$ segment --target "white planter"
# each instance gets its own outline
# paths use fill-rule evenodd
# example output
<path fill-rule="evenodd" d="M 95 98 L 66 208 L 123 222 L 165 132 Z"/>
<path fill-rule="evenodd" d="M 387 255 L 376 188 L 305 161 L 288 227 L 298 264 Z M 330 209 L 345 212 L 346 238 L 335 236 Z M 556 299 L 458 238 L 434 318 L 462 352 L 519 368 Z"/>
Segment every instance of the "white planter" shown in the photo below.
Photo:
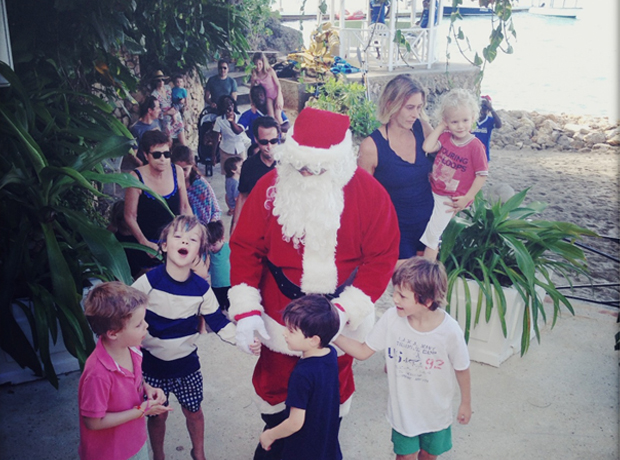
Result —
<path fill-rule="evenodd" d="M 27 382 L 40 379 L 30 368 L 23 368 L 18 364 L 7 354 L 2 350 L 0 350 L 0 384 L 10 383 L 15 384 Z M 50 349 L 50 354 L 55 370 L 58 375 L 64 373 L 74 371 L 79 369 L 79 361 L 69 353 L 66 349 L 60 333 L 60 327 L 58 324 L 59 332 L 57 343 L 54 345 L 50 337 L 49 345 Z M 28 339 L 32 344 L 32 336 L 28 320 L 21 308 L 17 305 L 13 303 L 12 307 L 14 316 L 18 324 Z M 29 301 L 22 299 L 25 304 L 31 306 Z"/>
<path fill-rule="evenodd" d="M 505 317 L 507 336 L 504 337 L 497 310 L 493 308 L 489 322 L 485 322 L 485 304 L 483 299 L 482 310 L 478 324 L 470 329 L 468 348 L 471 360 L 497 367 L 515 353 L 520 353 L 523 322 L 523 313 L 525 305 L 523 300 L 515 288 L 503 288 L 507 305 Z M 465 300 L 463 282 L 458 280 L 450 300 L 450 314 L 458 321 L 461 328 L 465 330 L 466 319 Z M 472 316 L 471 323 L 473 325 L 475 317 L 479 288 L 475 281 L 468 281 L 472 302 L 471 312 Z M 537 286 L 536 290 L 539 300 L 543 301 L 545 290 Z M 531 340 L 535 337 L 532 324 L 530 332 Z"/>

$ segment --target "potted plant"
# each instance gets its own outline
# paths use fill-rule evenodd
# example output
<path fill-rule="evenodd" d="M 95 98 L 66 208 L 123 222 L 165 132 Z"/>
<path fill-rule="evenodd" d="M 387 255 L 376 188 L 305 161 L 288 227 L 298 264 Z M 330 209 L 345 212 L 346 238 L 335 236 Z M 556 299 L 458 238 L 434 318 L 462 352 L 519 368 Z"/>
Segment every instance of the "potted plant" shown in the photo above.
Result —
<path fill-rule="evenodd" d="M 532 219 L 546 208 L 546 204 L 538 202 L 522 205 L 528 189 L 511 197 L 506 203 L 486 201 L 480 192 L 471 207 L 452 220 L 442 237 L 440 257 L 448 273 L 448 312 L 459 320 L 468 342 L 472 359 L 497 366 L 519 348 L 521 356 L 528 350 L 533 331 L 540 342 L 538 320 L 548 320 L 543 304 L 544 294 L 548 295 L 553 304 L 552 328 L 560 312 L 561 305 L 574 314 L 573 308 L 567 298 L 556 289 L 552 274 L 571 282 L 570 274 L 587 274 L 587 265 L 583 251 L 572 243 L 583 236 L 598 236 L 593 232 L 570 223 Z M 494 319 L 498 322 L 497 331 L 490 330 L 489 322 Z M 507 343 L 497 344 L 496 336 L 507 339 Z M 510 305 L 511 300 L 521 301 L 521 307 Z M 510 337 L 511 331 L 516 337 Z"/>

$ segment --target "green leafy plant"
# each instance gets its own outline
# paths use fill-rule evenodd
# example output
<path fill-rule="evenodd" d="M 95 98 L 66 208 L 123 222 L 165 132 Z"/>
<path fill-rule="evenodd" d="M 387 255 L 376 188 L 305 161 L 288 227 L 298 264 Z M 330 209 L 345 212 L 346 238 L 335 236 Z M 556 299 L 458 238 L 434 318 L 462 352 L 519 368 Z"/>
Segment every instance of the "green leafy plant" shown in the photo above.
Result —
<path fill-rule="evenodd" d="M 510 41 L 511 37 L 516 39 L 517 35 L 512 19 L 512 6 L 515 0 L 477 0 L 478 6 L 492 8 L 494 12 L 490 17 L 491 31 L 488 44 L 479 52 L 472 50 L 467 37 L 457 22 L 463 19 L 457 8 L 463 5 L 463 0 L 452 0 L 452 12 L 450 18 L 450 24 L 447 43 L 446 58 L 448 63 L 450 59 L 449 46 L 454 41 L 460 54 L 465 57 L 468 62 L 480 68 L 477 80 L 478 88 L 482 81 L 486 64 L 494 61 L 500 51 L 510 55 L 514 52 Z"/>
<path fill-rule="evenodd" d="M 572 243 L 584 236 L 598 236 L 593 232 L 570 223 L 530 219 L 546 208 L 546 204 L 538 202 L 522 205 L 528 189 L 511 197 L 506 203 L 488 203 L 479 192 L 471 207 L 452 220 L 442 236 L 440 259 L 445 265 L 448 275 L 448 299 L 452 299 L 452 293 L 460 279 L 465 287 L 465 336 L 468 341 L 471 328 L 478 324 L 482 316 L 488 323 L 493 309 L 497 311 L 505 337 L 507 333 L 505 317 L 507 306 L 502 287 L 514 287 L 525 302 L 521 348 L 522 355 L 527 351 L 530 341 L 530 331 L 532 327 L 539 342 L 538 318 L 547 319 L 543 305 L 536 293 L 536 287 L 542 288 L 553 302 L 553 328 L 563 304 L 574 315 L 570 301 L 556 289 L 552 276 L 554 274 L 571 282 L 570 276 L 575 273 L 587 275 L 587 265 L 583 251 Z M 473 304 L 466 280 L 474 281 L 480 287 L 478 299 Z M 447 311 L 456 305 L 448 305 Z"/>
<path fill-rule="evenodd" d="M 50 357 L 49 342 L 57 343 L 60 335 L 67 350 L 82 363 L 94 347 L 93 337 L 80 305 L 82 290 L 88 278 L 117 279 L 128 283 L 132 281 L 125 253 L 111 232 L 91 220 L 96 200 L 104 196 L 101 189 L 103 183 L 113 183 L 146 189 L 141 182 L 127 174 L 106 174 L 101 164 L 102 160 L 123 156 L 129 151 L 131 136 L 127 129 L 111 115 L 113 108 L 96 96 L 48 86 L 50 80 L 22 82 L 6 64 L 0 62 L 0 73 L 7 78 L 11 86 L 0 90 L 0 131 L 3 141 L 0 146 L 0 283 L 0 347 L 20 365 L 31 369 L 38 375 L 43 375 L 56 387 L 58 380 Z M 20 306 L 28 319 L 33 339 L 31 344 L 16 322 L 12 304 Z M 83 197 L 75 201 L 75 194 Z M 31 306 L 19 299 L 27 299 Z"/>
<path fill-rule="evenodd" d="M 347 114 L 350 118 L 351 126 L 351 130 L 354 135 L 360 137 L 366 137 L 381 125 L 375 117 L 376 105 L 366 98 L 366 89 L 362 84 L 334 78 L 327 78 L 325 82 L 319 85 L 310 87 L 307 91 L 316 95 L 308 99 L 307 106 L 338 113 Z"/>

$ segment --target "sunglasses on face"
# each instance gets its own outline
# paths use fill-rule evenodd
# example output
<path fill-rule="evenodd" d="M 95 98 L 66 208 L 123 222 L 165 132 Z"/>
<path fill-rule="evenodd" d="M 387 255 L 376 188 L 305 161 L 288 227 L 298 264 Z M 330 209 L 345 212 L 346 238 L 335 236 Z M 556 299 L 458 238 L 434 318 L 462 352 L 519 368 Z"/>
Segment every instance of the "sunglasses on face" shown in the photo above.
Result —
<path fill-rule="evenodd" d="M 281 143 L 279 138 L 274 138 L 269 140 L 265 139 L 257 139 L 257 142 L 261 145 L 266 146 L 267 144 L 271 144 L 273 145 Z"/>
<path fill-rule="evenodd" d="M 159 159 L 162 155 L 167 159 L 171 157 L 171 152 L 169 151 L 155 151 L 150 153 L 150 155 L 155 159 Z"/>

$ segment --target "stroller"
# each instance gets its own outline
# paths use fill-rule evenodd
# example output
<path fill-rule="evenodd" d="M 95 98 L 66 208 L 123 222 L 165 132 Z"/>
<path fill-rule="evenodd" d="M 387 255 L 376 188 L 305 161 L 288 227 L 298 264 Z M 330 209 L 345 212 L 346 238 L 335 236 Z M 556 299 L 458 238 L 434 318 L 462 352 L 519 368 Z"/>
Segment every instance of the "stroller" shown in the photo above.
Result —
<path fill-rule="evenodd" d="M 219 133 L 213 131 L 213 129 L 217 114 L 210 112 L 206 106 L 201 112 L 198 118 L 198 141 L 197 158 L 196 163 L 203 163 L 205 166 L 205 172 L 206 176 L 213 176 L 213 168 L 218 161 Z"/>

